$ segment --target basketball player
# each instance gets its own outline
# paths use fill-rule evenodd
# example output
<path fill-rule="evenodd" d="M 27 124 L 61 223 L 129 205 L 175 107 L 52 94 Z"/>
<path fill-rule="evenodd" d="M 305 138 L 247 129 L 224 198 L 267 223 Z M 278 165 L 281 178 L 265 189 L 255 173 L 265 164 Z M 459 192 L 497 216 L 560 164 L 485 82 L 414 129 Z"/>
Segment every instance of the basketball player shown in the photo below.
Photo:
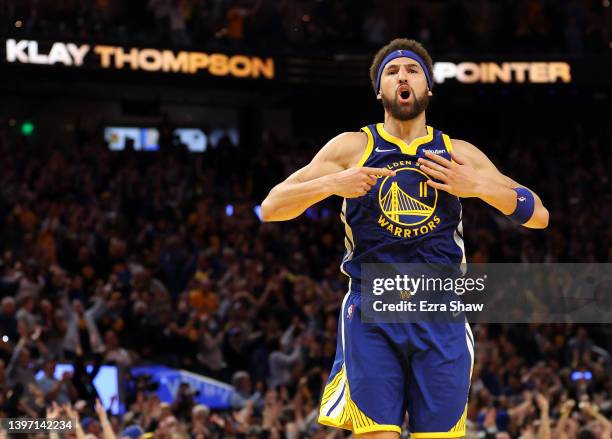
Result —
<path fill-rule="evenodd" d="M 319 423 L 350 430 L 359 438 L 398 438 L 407 410 L 412 438 L 459 438 L 465 436 L 468 395 L 473 358 L 473 339 L 468 323 L 446 325 L 444 331 L 419 323 L 385 325 L 362 322 L 359 285 L 362 263 L 402 262 L 452 264 L 459 266 L 465 262 L 460 198 L 478 197 L 524 227 L 545 228 L 548 223 L 548 212 L 536 194 L 500 172 L 481 150 L 466 141 L 454 139 L 426 124 L 426 110 L 433 86 L 431 58 L 423 46 L 414 40 L 396 39 L 378 51 L 370 69 L 370 77 L 377 98 L 384 106 L 384 122 L 363 127 L 360 132 L 345 132 L 330 140 L 307 165 L 273 188 L 262 204 L 263 221 L 284 221 L 297 217 L 310 206 L 332 195 L 344 197 L 341 217 L 345 225 L 347 250 L 341 268 L 349 277 L 349 290 L 343 301 L 340 313 L 336 358 L 322 397 Z"/>

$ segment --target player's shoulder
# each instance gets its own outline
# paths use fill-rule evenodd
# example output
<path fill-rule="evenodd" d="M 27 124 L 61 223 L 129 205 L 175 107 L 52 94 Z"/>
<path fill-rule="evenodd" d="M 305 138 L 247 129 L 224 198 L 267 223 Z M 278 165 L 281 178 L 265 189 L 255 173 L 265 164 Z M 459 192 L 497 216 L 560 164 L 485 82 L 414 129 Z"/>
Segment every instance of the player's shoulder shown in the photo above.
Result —
<path fill-rule="evenodd" d="M 478 149 L 476 146 L 469 142 L 462 139 L 450 138 L 451 143 L 453 148 L 453 150 L 460 152 L 468 152 L 473 151 Z"/>
<path fill-rule="evenodd" d="M 343 132 L 329 140 L 327 144 L 323 147 L 322 151 L 328 159 L 332 160 L 346 168 L 353 166 L 358 162 L 364 151 L 368 142 L 368 138 L 366 134 L 360 131 L 361 132 Z"/>
<path fill-rule="evenodd" d="M 481 150 L 471 143 L 462 139 L 450 138 L 453 151 L 462 156 L 466 157 L 470 159 L 477 159 L 483 156 L 484 154 Z"/>
<path fill-rule="evenodd" d="M 490 164 L 490 160 L 485 153 L 472 143 L 461 139 L 451 139 L 452 149 L 459 157 L 465 160 L 474 167 L 478 169 L 486 167 Z"/>
<path fill-rule="evenodd" d="M 333 143 L 336 148 L 349 149 L 358 149 L 357 145 L 361 145 L 363 148 L 367 143 L 368 139 L 366 133 L 362 131 L 356 132 L 343 132 L 339 134 L 330 140 L 329 143 Z"/>

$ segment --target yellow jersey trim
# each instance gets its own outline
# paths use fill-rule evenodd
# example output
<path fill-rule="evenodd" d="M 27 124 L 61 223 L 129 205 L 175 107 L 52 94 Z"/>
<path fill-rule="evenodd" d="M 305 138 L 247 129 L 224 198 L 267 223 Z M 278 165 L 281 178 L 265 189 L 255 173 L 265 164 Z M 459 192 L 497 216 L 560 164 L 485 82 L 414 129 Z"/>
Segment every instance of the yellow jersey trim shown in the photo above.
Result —
<path fill-rule="evenodd" d="M 350 397 L 350 388 L 346 371 L 344 364 L 341 369 L 331 381 L 325 386 L 320 406 L 319 413 L 318 422 L 328 426 L 345 429 L 357 434 L 379 431 L 391 431 L 401 433 L 401 427 L 397 425 L 387 424 L 378 424 L 363 412 Z M 336 398 L 340 398 L 330 416 L 324 414 L 330 407 Z"/>
<path fill-rule="evenodd" d="M 332 397 L 338 388 L 339 385 L 346 373 L 343 365 L 341 370 L 337 373 L 333 380 L 326 385 L 322 397 L 321 404 L 322 409 Z"/>
<path fill-rule="evenodd" d="M 320 424 L 328 426 L 337 428 L 341 428 L 352 432 L 352 426 L 349 421 L 344 423 L 346 424 L 340 424 L 333 418 L 326 416 L 320 415 L 318 419 L 318 421 Z"/>
<path fill-rule="evenodd" d="M 360 129 L 366 133 L 368 139 L 367 144 L 363 153 L 357 165 L 355 166 L 359 167 L 362 167 L 367 160 L 371 154 L 373 150 L 374 142 L 373 136 L 369 128 L 367 126 Z"/>
<path fill-rule="evenodd" d="M 449 153 L 453 152 L 453 148 L 451 140 L 449 136 L 445 134 L 443 134 L 443 138 L 444 144 L 446 148 Z"/>
<path fill-rule="evenodd" d="M 464 436 L 466 431 L 467 411 L 468 406 L 466 402 L 465 408 L 459 420 L 449 431 L 449 433 L 462 433 Z"/>
<path fill-rule="evenodd" d="M 359 434 L 371 432 L 384 431 L 392 431 L 401 434 L 401 429 L 399 426 L 390 424 L 378 424 L 380 425 L 375 425 L 367 427 L 359 428 L 355 429 L 354 433 Z"/>
<path fill-rule="evenodd" d="M 328 426 L 337 428 L 341 428 L 352 432 L 356 434 L 360 434 L 364 433 L 382 431 L 391 431 L 396 432 L 401 434 L 401 430 L 400 426 L 395 425 L 391 424 L 380 424 L 364 427 L 354 427 L 351 422 L 350 418 L 342 424 L 333 418 L 327 416 L 319 415 L 318 421 L 320 424 Z"/>
<path fill-rule="evenodd" d="M 405 154 L 416 155 L 417 149 L 424 144 L 432 141 L 434 132 L 432 126 L 426 126 L 427 133 L 425 136 L 417 137 L 409 144 L 387 132 L 384 128 L 384 124 L 379 122 L 376 126 L 377 131 L 380 136 L 387 141 L 394 144 L 399 147 L 401 151 Z"/>
<path fill-rule="evenodd" d="M 341 220 L 344 225 L 345 231 L 345 236 L 344 240 L 346 251 L 341 264 L 340 267 L 341 272 L 346 275 L 350 280 L 350 275 L 346 272 L 344 268 L 344 264 L 352 259 L 354 248 L 355 248 L 354 239 L 351 227 L 350 227 L 346 218 L 346 199 L 343 200 L 342 209 L 340 215 Z"/>
<path fill-rule="evenodd" d="M 463 432 L 437 432 L 415 433 L 411 433 L 411 437 L 415 439 L 420 439 L 443 438 L 460 438 L 464 437 L 466 432 L 465 433 L 465 429 Z"/>

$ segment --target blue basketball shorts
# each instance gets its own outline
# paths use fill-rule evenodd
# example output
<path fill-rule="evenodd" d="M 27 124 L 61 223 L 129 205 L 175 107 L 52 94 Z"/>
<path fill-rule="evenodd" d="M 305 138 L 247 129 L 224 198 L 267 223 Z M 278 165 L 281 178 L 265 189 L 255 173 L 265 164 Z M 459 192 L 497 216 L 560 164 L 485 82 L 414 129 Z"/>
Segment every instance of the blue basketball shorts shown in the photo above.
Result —
<path fill-rule="evenodd" d="M 378 431 L 394 431 L 400 433 L 407 411 L 409 418 L 409 430 L 413 438 L 459 438 L 465 436 L 468 396 L 473 362 L 474 340 L 468 323 L 363 323 L 361 319 L 361 295 L 349 292 L 344 298 L 339 317 L 336 357 L 327 383 L 323 392 L 318 419 L 321 424 L 350 430 L 356 434 Z"/>

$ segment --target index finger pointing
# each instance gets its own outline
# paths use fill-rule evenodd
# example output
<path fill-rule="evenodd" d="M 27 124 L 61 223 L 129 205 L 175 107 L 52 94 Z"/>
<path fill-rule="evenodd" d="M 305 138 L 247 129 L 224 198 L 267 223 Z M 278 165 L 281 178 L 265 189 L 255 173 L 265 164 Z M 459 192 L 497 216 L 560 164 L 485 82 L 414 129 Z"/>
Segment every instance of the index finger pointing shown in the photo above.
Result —
<path fill-rule="evenodd" d="M 363 169 L 365 170 L 368 175 L 387 176 L 395 176 L 397 172 L 388 169 L 386 168 L 380 168 L 364 167 Z"/>

